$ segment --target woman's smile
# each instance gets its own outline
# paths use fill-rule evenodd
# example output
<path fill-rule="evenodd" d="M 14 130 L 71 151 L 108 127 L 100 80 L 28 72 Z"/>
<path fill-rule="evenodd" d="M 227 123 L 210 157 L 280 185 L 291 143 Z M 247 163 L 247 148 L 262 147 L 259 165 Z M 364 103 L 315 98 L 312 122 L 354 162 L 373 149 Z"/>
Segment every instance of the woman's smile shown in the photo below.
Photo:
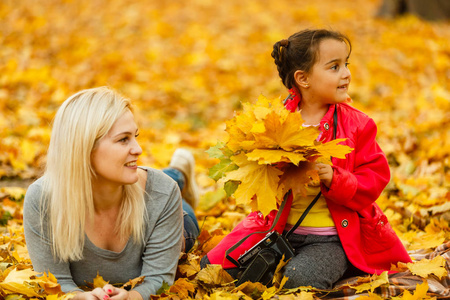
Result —
<path fill-rule="evenodd" d="M 116 185 L 132 184 L 138 181 L 137 164 L 137 160 L 142 151 L 136 139 L 138 130 L 132 113 L 128 111 L 121 116 L 114 124 L 111 129 L 104 137 L 99 140 L 97 145 L 92 152 L 91 161 L 97 176 L 96 183 L 110 183 Z"/>

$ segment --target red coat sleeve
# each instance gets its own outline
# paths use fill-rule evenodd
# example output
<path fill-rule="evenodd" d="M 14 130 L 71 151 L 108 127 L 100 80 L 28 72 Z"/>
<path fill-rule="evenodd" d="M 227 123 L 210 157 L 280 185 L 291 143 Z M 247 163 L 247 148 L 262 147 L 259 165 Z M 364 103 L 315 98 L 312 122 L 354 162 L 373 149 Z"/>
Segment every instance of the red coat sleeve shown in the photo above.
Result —
<path fill-rule="evenodd" d="M 322 185 L 322 192 L 325 197 L 337 204 L 345 206 L 352 210 L 357 211 L 361 210 L 375 201 L 376 201 L 390 179 L 390 171 L 386 157 L 376 141 L 377 128 L 373 120 L 370 118 L 363 128 L 355 132 L 354 141 L 355 139 L 355 149 L 348 155 L 353 155 L 353 165 L 339 166 L 339 160 L 333 159 L 333 178 L 329 189 Z"/>

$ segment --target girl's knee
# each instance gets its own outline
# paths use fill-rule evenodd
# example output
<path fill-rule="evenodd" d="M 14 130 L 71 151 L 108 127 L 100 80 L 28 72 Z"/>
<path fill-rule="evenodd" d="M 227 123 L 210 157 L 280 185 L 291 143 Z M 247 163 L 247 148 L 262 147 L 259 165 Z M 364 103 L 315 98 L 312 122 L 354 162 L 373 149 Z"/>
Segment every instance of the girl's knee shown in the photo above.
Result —
<path fill-rule="evenodd" d="M 303 286 L 304 287 L 310 286 L 314 288 L 321 289 L 332 289 L 334 283 L 332 279 L 327 278 L 321 274 L 315 274 L 311 272 L 300 272 L 292 268 L 289 268 L 284 271 L 284 276 L 288 278 L 287 282 L 285 283 L 284 287 L 290 289 L 299 287 Z"/>
<path fill-rule="evenodd" d="M 299 263 L 298 261 L 294 261 L 290 264 L 289 262 L 285 267 L 284 274 L 288 279 L 285 285 L 286 288 L 296 288 L 302 286 L 309 286 L 320 289 L 332 289 L 334 284 L 342 277 L 348 267 L 347 261 L 344 262 L 326 265 L 324 264 L 314 264 L 313 262 L 305 263 Z"/>

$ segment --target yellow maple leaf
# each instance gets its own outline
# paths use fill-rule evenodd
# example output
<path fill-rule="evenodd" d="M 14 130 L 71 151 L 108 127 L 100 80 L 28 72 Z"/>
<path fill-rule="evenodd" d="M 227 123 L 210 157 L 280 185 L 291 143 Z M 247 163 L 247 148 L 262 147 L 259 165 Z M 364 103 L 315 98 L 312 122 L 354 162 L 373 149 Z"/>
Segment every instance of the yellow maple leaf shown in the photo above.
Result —
<path fill-rule="evenodd" d="M 430 222 L 425 228 L 425 232 L 429 234 L 438 234 L 442 231 L 448 231 L 450 230 L 449 225 L 447 221 L 443 219 L 439 220 L 435 218 L 431 218 L 430 221 Z M 449 204 L 448 202 L 445 203 Z"/>
<path fill-rule="evenodd" d="M 323 157 L 329 157 L 331 156 L 336 158 L 345 159 L 345 155 L 349 153 L 354 149 L 346 145 L 339 145 L 337 144 L 344 141 L 347 139 L 337 139 L 324 143 L 317 144 L 315 148 Z"/>
<path fill-rule="evenodd" d="M 407 289 L 403 294 L 403 297 L 400 299 L 405 300 L 417 300 L 430 299 L 431 297 L 427 295 L 428 289 L 429 288 L 428 283 L 429 282 L 425 281 L 421 284 L 417 284 L 416 287 L 416 288 L 412 295 Z M 432 298 L 435 299 L 435 297 Z"/>
<path fill-rule="evenodd" d="M 414 242 L 409 246 L 409 250 L 428 249 L 435 248 L 440 245 L 446 240 L 445 233 L 446 232 L 440 231 L 442 232 L 434 233 L 422 233 L 416 236 L 414 236 L 412 240 Z"/>
<path fill-rule="evenodd" d="M 4 279 L 3 282 L 0 282 L 0 286 L 5 294 L 19 294 L 24 295 L 28 297 L 40 297 L 40 294 L 37 293 L 35 289 L 36 285 L 30 283 L 37 283 L 37 280 L 33 279 L 35 276 L 41 274 L 30 269 L 26 269 L 22 270 L 12 269 Z"/>
<path fill-rule="evenodd" d="M 259 282 L 255 282 L 247 281 L 237 286 L 239 287 L 234 288 L 232 292 L 242 291 L 245 294 L 250 295 L 256 291 L 260 292 L 260 293 L 264 292 L 267 288 L 266 286 Z"/>
<path fill-rule="evenodd" d="M 201 269 L 199 264 L 181 264 L 179 265 L 178 266 L 178 270 L 179 270 L 181 274 L 186 275 L 184 276 L 189 277 L 198 273 Z"/>
<path fill-rule="evenodd" d="M 247 110 L 251 110 L 254 114 L 257 119 L 261 120 L 265 119 L 268 114 L 272 111 L 276 112 L 280 116 L 280 120 L 284 121 L 290 113 L 289 111 L 285 109 L 284 105 L 282 103 L 281 99 L 277 98 L 278 99 L 269 99 L 263 95 L 259 95 L 257 100 L 253 107 L 249 105 Z"/>
<path fill-rule="evenodd" d="M 379 275 L 374 274 L 369 278 L 370 282 L 369 282 L 354 286 L 349 286 L 357 291 L 355 293 L 359 293 L 370 290 L 372 292 L 378 287 L 385 284 L 389 284 L 388 273 L 387 271 L 386 271 Z"/>
<path fill-rule="evenodd" d="M 299 112 L 291 113 L 287 115 L 286 120 L 280 120 L 280 116 L 275 111 L 271 111 L 264 120 L 265 131 L 260 133 L 254 133 L 255 139 L 255 148 L 261 148 L 276 149 L 281 148 L 288 151 L 293 151 L 296 147 L 313 146 L 315 140 L 319 134 L 318 130 L 313 127 L 302 127 L 303 121 Z"/>
<path fill-rule="evenodd" d="M 227 122 L 227 131 L 229 135 L 229 139 L 227 145 L 232 151 L 236 151 L 240 149 L 251 150 L 258 148 L 263 148 L 273 149 L 282 148 L 286 150 L 291 150 L 297 146 L 312 145 L 318 134 L 318 130 L 312 127 L 302 128 L 303 121 L 299 112 L 291 113 L 284 108 L 279 99 L 273 100 L 269 100 L 261 95 L 255 105 L 243 103 L 243 112 L 238 114 L 231 120 Z"/>
<path fill-rule="evenodd" d="M 190 253 L 188 253 L 188 258 L 186 262 L 187 263 L 180 264 L 178 265 L 178 269 L 181 273 L 187 275 L 185 276 L 189 277 L 196 274 L 201 270 L 200 263 L 200 257 L 197 256 Z"/>
<path fill-rule="evenodd" d="M 93 284 L 94 288 L 103 288 L 105 285 L 109 283 L 109 281 L 105 281 L 102 276 L 101 277 L 97 271 L 97 275 L 93 280 Z"/>
<path fill-rule="evenodd" d="M 260 164 L 272 164 L 280 162 L 292 163 L 298 165 L 300 161 L 307 161 L 303 154 L 297 152 L 293 152 L 287 151 L 280 149 L 256 149 L 246 154 L 249 161 L 256 161 Z"/>
<path fill-rule="evenodd" d="M 232 293 L 225 291 L 220 291 L 211 294 L 210 297 L 202 297 L 202 299 L 204 298 L 210 300 L 252 300 L 252 298 L 239 291 L 235 293 L 234 292 Z"/>
<path fill-rule="evenodd" d="M 269 107 L 270 105 L 268 99 L 261 95 L 260 95 L 257 101 L 253 110 L 253 112 L 257 120 L 261 120 L 265 118 L 270 112 L 270 108 Z M 253 108 L 249 107 L 247 108 L 251 109 Z"/>
<path fill-rule="evenodd" d="M 229 136 L 227 142 L 227 146 L 231 151 L 236 152 L 241 149 L 242 149 L 242 142 L 247 141 L 247 143 L 249 139 L 245 133 L 236 125 L 235 119 L 231 120 L 226 123 L 227 125 L 226 130 Z M 254 144 L 254 140 L 250 140 L 250 145 Z"/>
<path fill-rule="evenodd" d="M 19 263 L 20 262 L 25 262 L 30 261 L 30 259 L 28 251 L 26 247 L 27 246 L 15 245 L 16 251 L 14 251 L 17 255 Z"/>
<path fill-rule="evenodd" d="M 48 295 L 44 298 L 47 300 L 68 300 L 74 297 L 75 297 L 76 294 L 74 293 L 68 293 L 64 294 L 54 294 Z"/>
<path fill-rule="evenodd" d="M 232 159 L 239 167 L 239 169 L 229 172 L 224 179 L 224 181 L 233 180 L 241 182 L 234 194 L 236 198 L 237 203 L 242 204 L 249 204 L 254 196 L 256 195 L 258 204 L 258 207 L 264 215 L 268 214 L 272 209 L 277 209 L 276 199 L 279 177 L 282 173 L 281 171 L 269 165 L 260 165 L 257 163 L 248 161 L 244 153 L 239 155 L 232 158 Z"/>
<path fill-rule="evenodd" d="M 264 119 L 271 110 L 270 108 L 271 106 L 271 102 L 265 97 L 261 95 L 258 98 L 258 99 L 253 108 L 250 106 L 248 106 L 252 111 L 257 119 L 260 120 Z"/>
<path fill-rule="evenodd" d="M 253 112 L 249 111 L 249 112 L 244 114 L 240 114 L 235 117 L 234 126 L 240 130 L 245 134 L 244 137 L 246 139 L 252 139 L 252 136 L 250 135 L 249 134 L 254 125 L 257 120 Z"/>
<path fill-rule="evenodd" d="M 221 265 L 208 265 L 203 269 L 196 275 L 195 279 L 209 285 L 218 285 L 227 284 L 233 282 L 234 280 L 222 267 Z"/>
<path fill-rule="evenodd" d="M 299 293 L 295 296 L 291 294 L 285 295 L 279 295 L 279 299 L 282 300 L 313 300 L 318 298 L 314 297 L 315 293 L 311 292 L 304 291 L 300 291 L 300 293 Z M 291 296 L 293 297 L 288 297 Z"/>
<path fill-rule="evenodd" d="M 273 286 L 265 290 L 261 296 L 262 299 L 264 300 L 268 300 L 275 296 L 277 292 L 277 288 Z"/>
<path fill-rule="evenodd" d="M 368 292 L 369 296 L 360 296 L 354 300 L 382 300 L 386 298 L 383 298 L 376 294 L 371 292 Z"/>
<path fill-rule="evenodd" d="M 447 270 L 445 269 L 446 261 L 442 256 L 437 256 L 431 260 L 423 259 L 417 262 L 407 264 L 408 269 L 413 273 L 411 274 L 417 275 L 423 278 L 427 278 L 429 274 L 434 274 L 440 279 L 447 274 Z"/>
<path fill-rule="evenodd" d="M 282 257 L 275 270 L 273 279 L 272 280 L 273 285 L 278 287 L 279 290 L 281 290 L 286 282 L 287 282 L 288 279 L 289 278 L 284 276 L 282 270 L 289 260 L 285 260 L 284 255 L 284 253 Z"/>
<path fill-rule="evenodd" d="M 256 133 L 264 133 L 265 131 L 266 130 L 263 122 L 256 122 L 253 126 L 251 130 L 251 133 L 255 134 Z"/>

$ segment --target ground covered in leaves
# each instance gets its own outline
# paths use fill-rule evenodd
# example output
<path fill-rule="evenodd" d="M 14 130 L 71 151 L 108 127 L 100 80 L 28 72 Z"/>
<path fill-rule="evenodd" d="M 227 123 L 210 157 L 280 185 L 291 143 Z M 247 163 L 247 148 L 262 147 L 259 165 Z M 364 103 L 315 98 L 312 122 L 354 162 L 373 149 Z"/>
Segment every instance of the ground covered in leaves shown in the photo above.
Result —
<path fill-rule="evenodd" d="M 267 1 L 225 1 L 197 0 L 187 1 L 64 0 L 22 1 L 5 0 L 0 3 L 0 226 L 0 297 L 11 299 L 42 298 L 65 298 L 51 273 L 44 277 L 35 277 L 23 237 L 21 206 L 27 183 L 41 174 L 51 130 L 50 123 L 57 108 L 68 96 L 81 89 L 109 85 L 132 99 L 137 108 L 140 128 L 140 144 L 145 149 L 139 164 L 160 168 L 167 165 L 175 148 L 184 147 L 192 150 L 197 160 L 196 173 L 202 196 L 197 213 L 203 231 L 193 252 L 181 256 L 177 282 L 171 287 L 163 287 L 156 299 L 208 298 L 213 299 L 312 299 L 316 297 L 375 299 L 394 297 L 398 299 L 423 299 L 448 294 L 448 258 L 445 253 L 450 239 L 450 194 L 449 190 L 450 168 L 450 24 L 446 22 L 426 22 L 410 15 L 384 21 L 374 17 L 380 4 L 379 0 Z M 349 92 L 355 106 L 373 117 L 379 128 L 378 141 L 388 157 L 392 173 L 392 180 L 378 201 L 401 239 L 417 262 L 407 266 L 395 266 L 401 271 L 397 277 L 383 275 L 363 278 L 339 285 L 335 292 L 304 289 L 286 290 L 282 288 L 283 277 L 270 289 L 257 285 L 234 286 L 225 272 L 214 267 L 200 271 L 197 261 L 248 213 L 249 209 L 226 197 L 222 187 L 208 176 L 208 169 L 218 162 L 204 152 L 226 137 L 223 124 L 242 108 L 241 102 L 254 102 L 260 94 L 273 98 L 286 96 L 270 55 L 273 43 L 301 29 L 313 27 L 331 28 L 346 33 L 353 42 L 350 69 L 353 77 Z M 101 285 L 103 281 L 100 274 L 90 285 Z M 404 284 L 408 275 L 416 279 Z M 139 284 L 138 278 L 127 285 Z"/>

